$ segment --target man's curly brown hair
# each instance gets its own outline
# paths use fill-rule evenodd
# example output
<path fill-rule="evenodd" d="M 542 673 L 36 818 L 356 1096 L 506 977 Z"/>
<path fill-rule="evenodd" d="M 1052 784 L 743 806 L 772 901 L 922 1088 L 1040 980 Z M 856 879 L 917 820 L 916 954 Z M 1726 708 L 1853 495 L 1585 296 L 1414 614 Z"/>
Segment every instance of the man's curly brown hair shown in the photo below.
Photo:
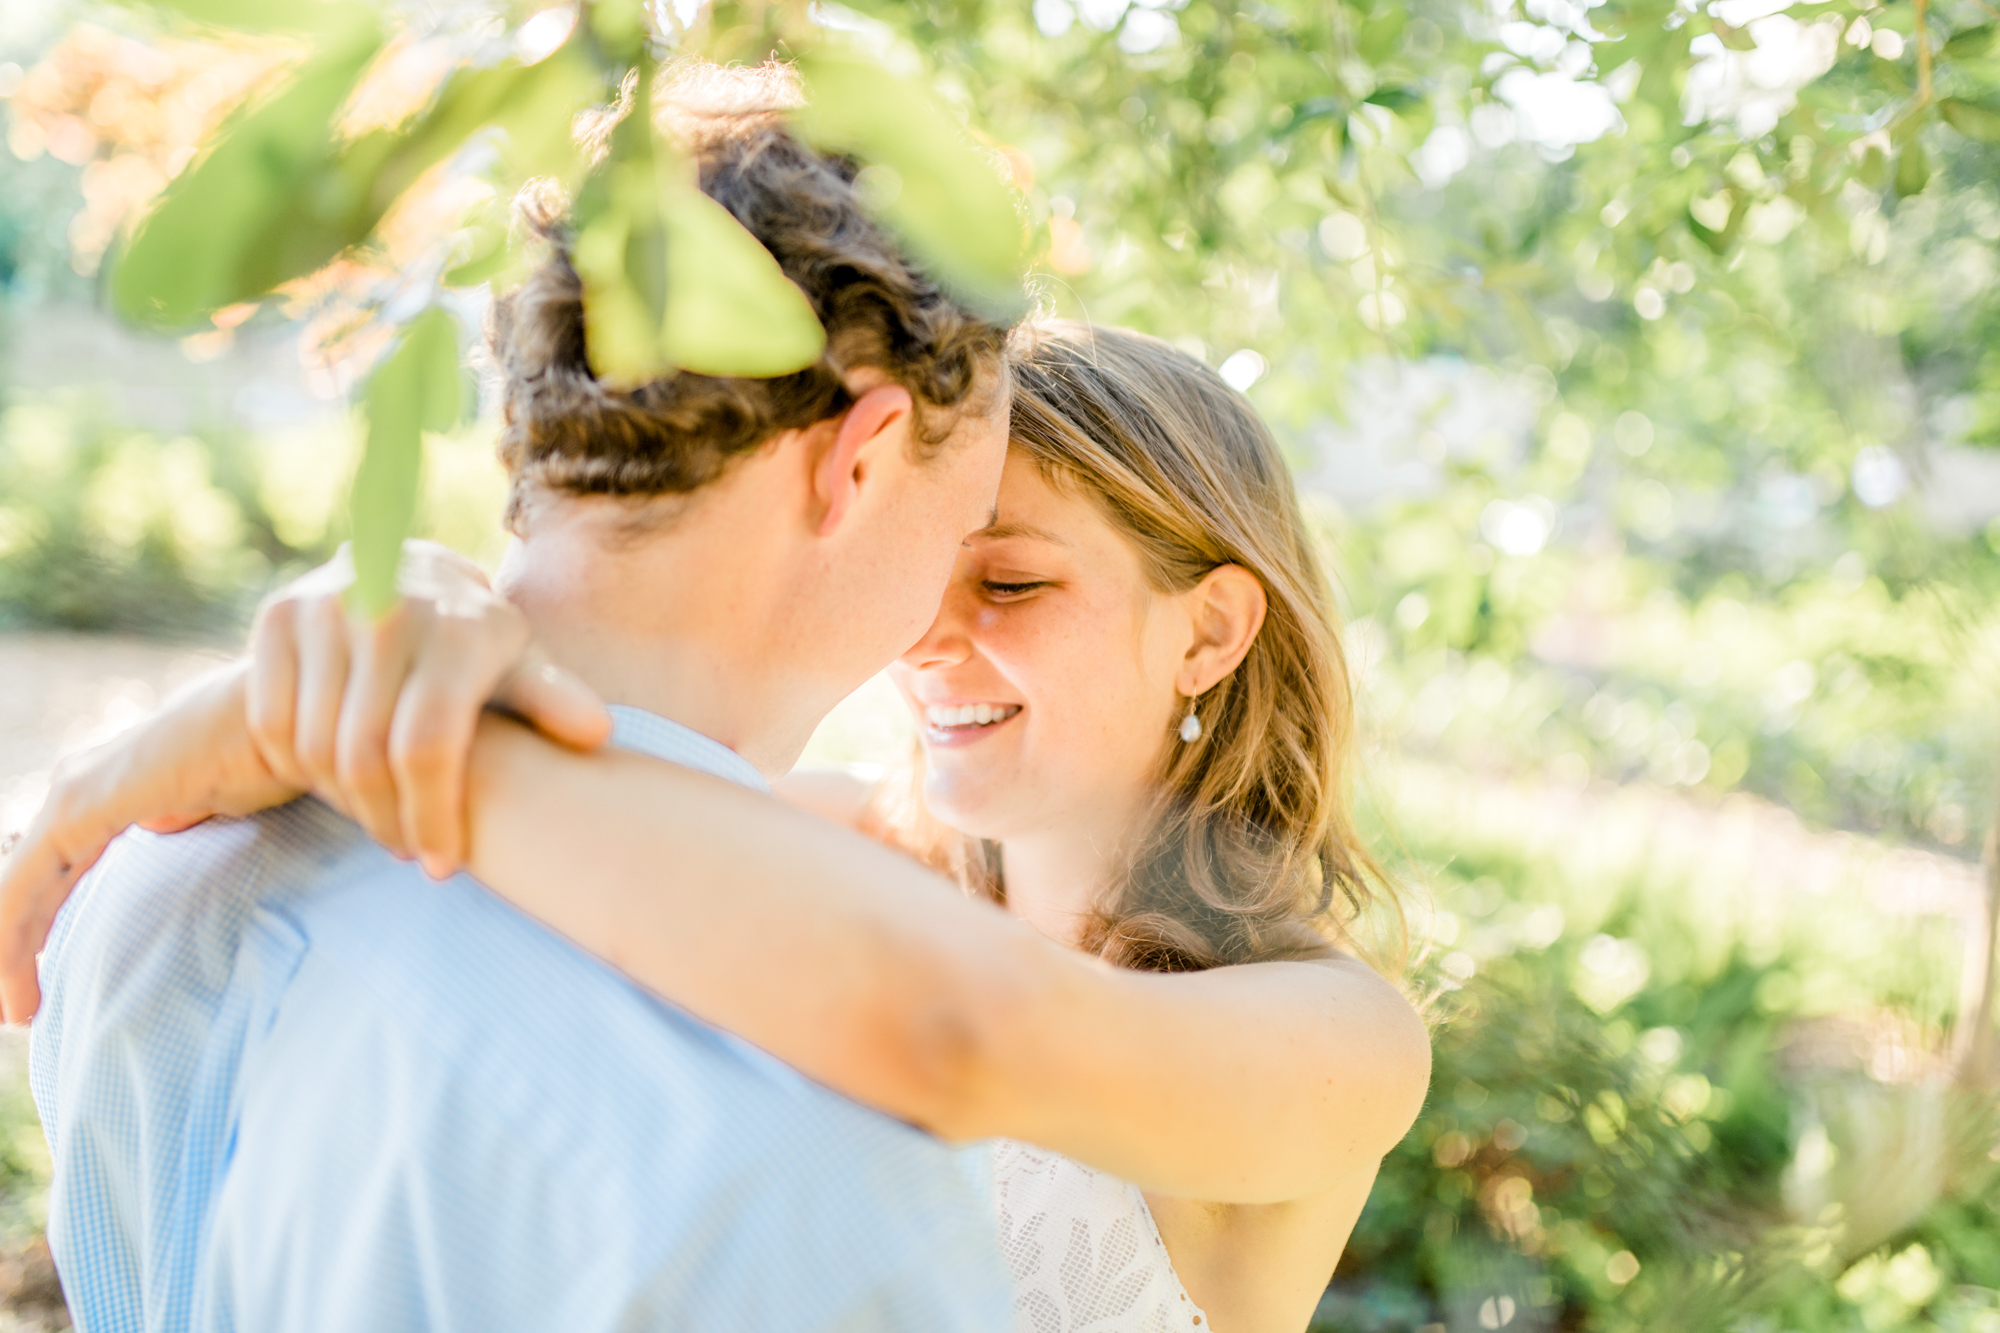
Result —
<path fill-rule="evenodd" d="M 684 371 L 629 389 L 612 388 L 592 375 L 587 359 L 581 282 L 567 255 L 562 219 L 528 209 L 530 223 L 554 244 L 554 255 L 494 308 L 490 341 L 504 381 L 500 455 L 511 476 L 508 524 L 516 527 L 525 497 L 533 491 L 638 498 L 693 493 L 777 433 L 837 416 L 850 405 L 842 373 L 862 365 L 877 368 L 910 390 L 917 404 L 919 445 L 932 448 L 948 434 L 954 408 L 973 407 L 984 386 L 1004 384 L 1007 327 L 972 311 L 914 263 L 886 230 L 866 213 L 854 185 L 861 163 L 813 150 L 788 131 L 785 113 L 800 102 L 796 79 L 784 66 L 726 69 L 692 62 L 672 72 L 656 95 L 662 126 L 698 168 L 700 186 L 759 240 L 809 299 L 828 336 L 826 352 L 814 366 L 770 379 L 707 376 Z"/>

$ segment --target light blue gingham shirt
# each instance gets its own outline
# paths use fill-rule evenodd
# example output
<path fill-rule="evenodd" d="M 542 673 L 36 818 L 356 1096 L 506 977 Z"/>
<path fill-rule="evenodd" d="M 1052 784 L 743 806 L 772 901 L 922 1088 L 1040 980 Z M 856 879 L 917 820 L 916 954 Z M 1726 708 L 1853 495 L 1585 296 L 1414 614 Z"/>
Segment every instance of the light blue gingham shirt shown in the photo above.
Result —
<path fill-rule="evenodd" d="M 82 1331 L 558 1333 L 656 1329 L 796 1333 L 818 1330 L 1001 1333 L 1011 1309 L 992 1220 L 962 1162 L 936 1140 L 829 1092 L 745 1043 L 659 1001 L 463 877 L 438 886 L 392 858 L 326 806 L 313 800 L 166 838 L 133 832 L 117 841 L 61 913 L 42 963 L 43 1007 L 32 1032 L 31 1081 L 56 1164 L 47 1229 L 72 1310 Z M 768 790 L 749 763 L 712 740 L 638 709 L 617 709 L 616 744 Z"/>

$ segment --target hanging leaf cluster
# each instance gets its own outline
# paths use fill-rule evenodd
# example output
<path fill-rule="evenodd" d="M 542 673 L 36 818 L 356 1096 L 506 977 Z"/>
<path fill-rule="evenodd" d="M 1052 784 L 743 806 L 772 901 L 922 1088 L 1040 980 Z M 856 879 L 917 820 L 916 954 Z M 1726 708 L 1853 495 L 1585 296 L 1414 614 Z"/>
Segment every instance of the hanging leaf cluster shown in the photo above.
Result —
<path fill-rule="evenodd" d="M 132 232 L 109 278 L 110 297 L 120 314 L 143 327 L 182 332 L 224 311 L 265 300 L 345 257 L 379 249 L 385 218 L 437 171 L 484 176 L 496 189 L 466 210 L 457 231 L 373 313 L 390 335 L 361 397 L 367 437 L 352 496 L 356 605 L 377 616 L 394 604 L 397 555 L 415 509 L 423 432 L 451 430 L 467 411 L 450 290 L 518 276 L 525 251 L 504 203 L 529 181 L 547 181 L 573 200 L 574 261 L 585 286 L 586 342 L 593 371 L 613 384 L 632 386 L 679 372 L 764 378 L 800 371 L 820 358 L 826 336 L 809 301 L 736 217 L 700 191 L 692 165 L 657 128 L 651 101 L 663 54 L 702 54 L 699 34 L 656 32 L 646 7 L 629 0 L 592 0 L 531 15 L 500 42 L 455 40 L 466 53 L 416 112 L 396 124 L 351 131 L 346 125 L 359 91 L 404 42 L 455 36 L 409 32 L 371 0 L 305 0 L 280 6 L 245 0 L 135 0 L 166 22 L 288 39 L 306 50 L 285 79 L 230 114 Z M 796 127 L 809 141 L 866 163 L 881 218 L 953 289 L 993 312 L 1019 313 L 1025 238 L 1017 204 L 1000 174 L 921 84 L 835 43 L 801 9 L 705 16 L 712 41 L 733 58 L 796 58 L 810 96 Z M 574 128 L 591 111 L 616 120 L 599 161 L 590 160 Z"/>

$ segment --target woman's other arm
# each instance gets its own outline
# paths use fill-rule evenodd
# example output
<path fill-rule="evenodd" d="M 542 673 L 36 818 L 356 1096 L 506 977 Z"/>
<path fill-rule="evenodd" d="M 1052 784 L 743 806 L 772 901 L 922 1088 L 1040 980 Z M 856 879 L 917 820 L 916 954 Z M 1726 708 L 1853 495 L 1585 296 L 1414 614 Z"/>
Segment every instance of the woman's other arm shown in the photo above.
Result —
<path fill-rule="evenodd" d="M 239 662 L 210 673 L 174 697 L 136 727 L 98 745 L 65 756 L 58 765 L 43 809 L 0 869 L 0 1006 L 8 1023 L 26 1023 L 40 1005 L 36 957 L 63 902 L 113 839 L 136 823 L 163 833 L 188 827 L 212 816 L 245 814 L 294 799 L 304 788 L 277 773 L 254 743 L 244 717 L 248 664 Z"/>
<path fill-rule="evenodd" d="M 1414 1120 L 1428 1082 L 1429 1045 L 1421 1020 L 1391 985 L 1358 962 L 1264 964 L 1177 975 L 1123 971 L 1050 942 L 998 908 L 960 896 L 948 882 L 860 835 L 711 777 L 630 754 L 575 755 L 501 719 L 483 722 L 470 767 L 469 868 L 495 890 L 644 984 L 849 1096 L 952 1139 L 1015 1136 L 1064 1152 L 1157 1192 L 1224 1203 L 1269 1203 L 1321 1194 L 1372 1170 Z"/>
<path fill-rule="evenodd" d="M 837 824 L 871 833 L 870 802 L 873 785 L 850 769 L 799 768 L 772 783 L 774 794 L 789 804 Z"/>
<path fill-rule="evenodd" d="M 249 814 L 314 790 L 400 854 L 421 847 L 436 874 L 453 870 L 462 840 L 462 769 L 479 716 L 490 701 L 518 713 L 569 744 L 590 748 L 605 739 L 610 721 L 593 692 L 536 654 L 518 611 L 487 589 L 479 568 L 445 547 L 409 542 L 400 578 L 406 597 L 389 615 L 372 621 L 350 614 L 344 598 L 352 573 L 343 555 L 274 594 L 259 612 L 253 660 L 220 669 L 169 701 L 135 728 L 60 762 L 42 811 L 0 866 L 0 1010 L 8 1023 L 25 1023 L 40 1005 L 36 959 L 59 907 L 113 838 L 134 824 L 168 833 L 214 816 Z"/>

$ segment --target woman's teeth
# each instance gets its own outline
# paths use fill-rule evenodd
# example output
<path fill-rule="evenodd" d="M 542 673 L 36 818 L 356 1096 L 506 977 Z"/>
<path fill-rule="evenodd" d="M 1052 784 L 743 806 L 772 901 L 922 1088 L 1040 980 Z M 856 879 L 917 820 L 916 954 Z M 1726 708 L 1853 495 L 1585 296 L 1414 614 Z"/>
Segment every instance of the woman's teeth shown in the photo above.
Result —
<path fill-rule="evenodd" d="M 931 706 L 926 708 L 926 723 L 933 728 L 946 729 L 988 725 L 1007 720 L 1020 711 L 1020 706 L 979 703 L 948 707 Z"/>

